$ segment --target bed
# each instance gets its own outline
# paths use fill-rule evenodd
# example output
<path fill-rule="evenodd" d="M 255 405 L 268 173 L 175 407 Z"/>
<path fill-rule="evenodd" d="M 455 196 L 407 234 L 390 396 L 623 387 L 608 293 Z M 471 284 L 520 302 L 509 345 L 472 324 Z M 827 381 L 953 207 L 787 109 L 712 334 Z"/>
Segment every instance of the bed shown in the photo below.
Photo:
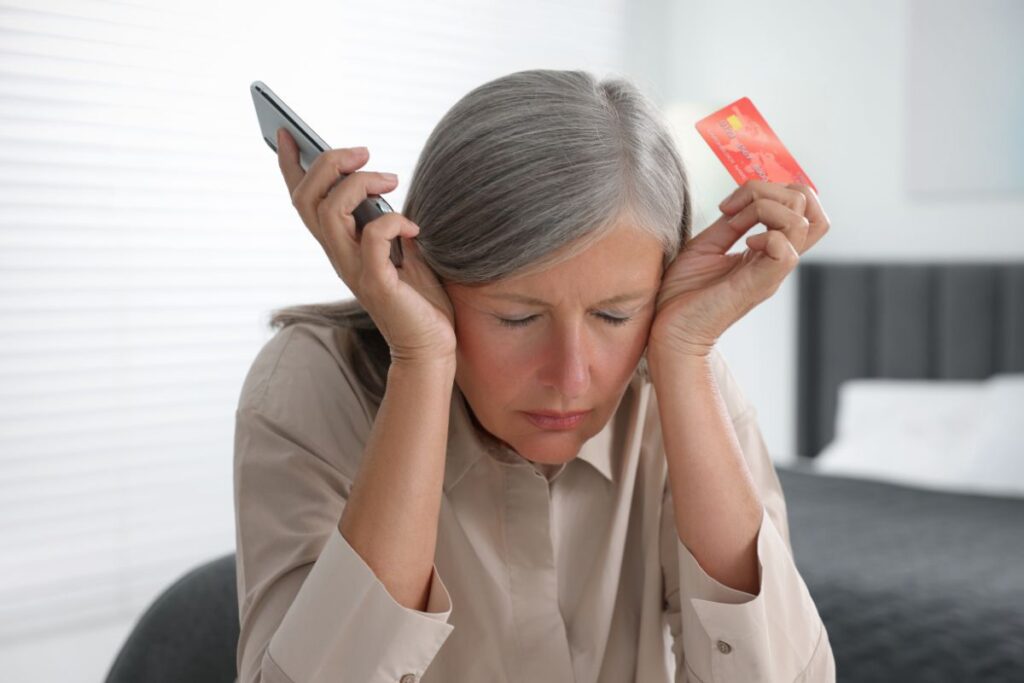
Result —
<path fill-rule="evenodd" d="M 855 378 L 982 379 L 997 373 L 1024 373 L 1024 263 L 868 263 L 804 262 L 799 266 L 797 462 L 776 465 L 786 497 L 795 558 L 830 634 L 839 682 L 1024 681 L 1024 497 L 935 489 L 870 478 L 825 473 L 816 469 L 815 459 L 833 439 L 839 387 Z"/>

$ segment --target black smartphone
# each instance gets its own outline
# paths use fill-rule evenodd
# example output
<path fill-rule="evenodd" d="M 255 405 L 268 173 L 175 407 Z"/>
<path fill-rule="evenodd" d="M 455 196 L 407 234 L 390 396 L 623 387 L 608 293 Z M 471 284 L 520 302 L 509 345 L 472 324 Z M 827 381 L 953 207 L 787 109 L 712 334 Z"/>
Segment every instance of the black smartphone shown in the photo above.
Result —
<path fill-rule="evenodd" d="M 251 83 L 250 89 L 263 139 L 276 155 L 277 151 L 276 141 L 278 128 L 284 127 L 292 136 L 299 146 L 300 165 L 307 171 L 315 158 L 325 151 L 331 148 L 263 82 L 258 80 Z M 371 221 L 393 210 L 383 197 L 370 195 L 355 208 L 353 214 L 356 224 L 357 235 L 361 235 L 363 227 Z M 391 241 L 391 259 L 396 267 L 401 265 L 403 255 L 400 238 L 396 238 Z M 339 182 L 348 174 L 342 174 L 337 181 Z"/>

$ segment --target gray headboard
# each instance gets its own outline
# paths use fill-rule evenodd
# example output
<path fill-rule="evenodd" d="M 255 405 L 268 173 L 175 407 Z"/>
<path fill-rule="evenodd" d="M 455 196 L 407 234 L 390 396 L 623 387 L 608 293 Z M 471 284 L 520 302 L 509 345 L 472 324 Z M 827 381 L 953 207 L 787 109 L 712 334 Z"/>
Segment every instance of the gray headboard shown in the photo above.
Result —
<path fill-rule="evenodd" d="M 1024 262 L 988 263 L 870 263 L 805 261 L 798 266 L 798 335 L 797 446 L 799 455 L 814 457 L 832 439 L 838 386 L 845 379 L 866 377 L 958 379 L 983 379 L 1000 372 L 1024 372 Z"/>

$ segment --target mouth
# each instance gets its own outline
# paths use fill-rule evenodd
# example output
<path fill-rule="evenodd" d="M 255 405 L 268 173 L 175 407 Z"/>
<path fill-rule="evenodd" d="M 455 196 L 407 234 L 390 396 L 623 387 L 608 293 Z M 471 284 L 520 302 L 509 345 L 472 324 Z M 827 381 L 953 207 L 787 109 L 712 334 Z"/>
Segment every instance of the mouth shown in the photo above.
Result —
<path fill-rule="evenodd" d="M 585 410 L 583 411 L 575 411 L 567 413 L 561 413 L 554 411 L 531 412 L 523 411 L 527 418 L 537 426 L 544 429 L 569 429 L 574 427 L 580 423 L 592 410 Z"/>

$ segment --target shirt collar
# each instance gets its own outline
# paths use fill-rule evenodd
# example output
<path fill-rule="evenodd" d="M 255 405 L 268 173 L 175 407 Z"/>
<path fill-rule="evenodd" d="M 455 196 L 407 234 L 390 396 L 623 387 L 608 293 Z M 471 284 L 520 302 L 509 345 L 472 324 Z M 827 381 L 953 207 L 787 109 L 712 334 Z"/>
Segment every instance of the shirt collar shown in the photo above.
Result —
<path fill-rule="evenodd" d="M 488 453 L 502 452 L 515 459 L 521 459 L 520 455 L 492 435 L 477 427 L 466 400 L 456 383 L 453 388 L 451 401 L 444 482 L 445 493 L 450 492 L 480 457 Z M 617 421 L 616 416 L 623 405 L 628 403 L 626 393 L 637 390 L 645 378 L 639 373 L 634 376 L 627 388 L 616 412 L 603 429 L 583 444 L 577 457 L 591 466 L 612 483 L 616 482 L 615 460 L 613 452 L 613 430 Z"/>

